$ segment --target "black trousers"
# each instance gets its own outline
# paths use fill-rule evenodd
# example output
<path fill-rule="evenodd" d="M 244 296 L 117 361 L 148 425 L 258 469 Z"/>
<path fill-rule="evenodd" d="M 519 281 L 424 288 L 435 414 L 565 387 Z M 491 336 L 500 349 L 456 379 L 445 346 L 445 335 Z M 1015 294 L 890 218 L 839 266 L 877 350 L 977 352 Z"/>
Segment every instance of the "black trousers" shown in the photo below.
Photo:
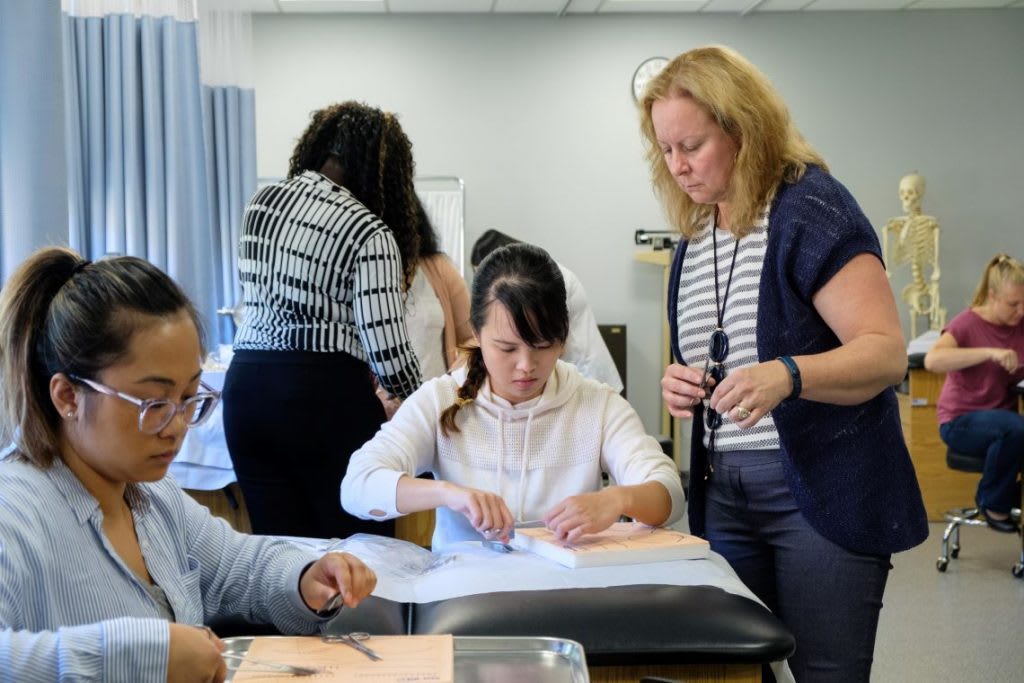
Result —
<path fill-rule="evenodd" d="M 340 485 L 352 454 L 375 434 L 386 417 L 376 394 L 367 364 L 344 353 L 285 352 L 237 350 L 227 372 L 223 391 L 225 436 L 234 468 L 246 502 L 254 534 L 341 538 L 360 533 L 394 536 L 394 522 L 363 521 L 344 512 L 340 503 Z"/>

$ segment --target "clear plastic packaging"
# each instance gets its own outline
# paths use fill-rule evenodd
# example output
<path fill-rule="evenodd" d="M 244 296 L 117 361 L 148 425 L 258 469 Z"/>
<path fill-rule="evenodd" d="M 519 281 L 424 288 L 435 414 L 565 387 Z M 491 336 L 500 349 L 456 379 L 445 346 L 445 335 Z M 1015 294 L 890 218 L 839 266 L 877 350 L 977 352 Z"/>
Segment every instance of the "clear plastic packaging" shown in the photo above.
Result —
<path fill-rule="evenodd" d="M 345 539 L 336 540 L 327 547 L 325 552 L 336 551 L 343 551 L 356 556 L 369 566 L 379 575 L 384 575 L 399 579 L 413 579 L 431 572 L 453 560 L 455 555 L 438 555 L 409 541 L 366 534 L 356 534 Z"/>

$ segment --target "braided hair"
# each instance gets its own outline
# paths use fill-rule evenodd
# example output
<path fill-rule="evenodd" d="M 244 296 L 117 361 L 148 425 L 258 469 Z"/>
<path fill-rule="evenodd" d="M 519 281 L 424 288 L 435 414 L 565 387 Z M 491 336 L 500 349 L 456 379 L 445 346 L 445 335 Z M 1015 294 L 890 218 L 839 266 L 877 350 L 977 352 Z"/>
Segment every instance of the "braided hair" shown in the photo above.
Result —
<path fill-rule="evenodd" d="M 470 322 L 478 339 L 485 324 L 491 304 L 498 303 L 506 308 L 518 335 L 524 343 L 534 347 L 548 343 L 564 344 L 569 334 L 569 320 L 564 279 L 557 264 L 544 249 L 524 243 L 517 243 L 497 249 L 482 261 L 474 277 L 471 299 Z M 461 348 L 467 359 L 468 375 L 458 391 L 455 402 L 442 413 L 440 420 L 442 432 L 447 436 L 452 432 L 460 431 L 455 421 L 458 410 L 473 401 L 488 374 L 480 346 Z"/>
<path fill-rule="evenodd" d="M 419 255 L 419 241 L 417 201 L 413 185 L 414 167 L 411 144 L 394 114 L 355 101 L 348 101 L 323 108 L 312 114 L 310 123 L 297 142 L 289 163 L 288 178 L 294 177 L 308 170 L 319 171 L 331 156 L 336 158 L 342 169 L 345 187 L 368 209 L 383 221 L 392 231 L 402 257 L 406 289 L 412 280 Z"/>

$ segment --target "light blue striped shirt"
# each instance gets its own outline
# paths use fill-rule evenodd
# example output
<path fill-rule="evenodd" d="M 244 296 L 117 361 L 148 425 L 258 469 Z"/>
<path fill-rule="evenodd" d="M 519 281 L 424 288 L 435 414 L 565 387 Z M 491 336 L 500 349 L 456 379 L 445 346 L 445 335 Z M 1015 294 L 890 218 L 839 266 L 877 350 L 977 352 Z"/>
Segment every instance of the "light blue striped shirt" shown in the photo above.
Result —
<path fill-rule="evenodd" d="M 103 517 L 98 503 L 61 460 L 45 471 L 21 460 L 0 460 L 0 682 L 107 681 L 166 681 L 170 630 L 157 603 L 117 554 L 102 532 Z M 178 623 L 199 625 L 215 616 L 240 616 L 256 623 L 272 623 L 283 633 L 313 634 L 323 621 L 306 607 L 297 589 L 301 571 L 317 556 L 283 541 L 237 533 L 181 491 L 170 477 L 158 482 L 128 486 L 126 498 L 132 510 L 141 551 L 154 582 L 162 588 Z"/>

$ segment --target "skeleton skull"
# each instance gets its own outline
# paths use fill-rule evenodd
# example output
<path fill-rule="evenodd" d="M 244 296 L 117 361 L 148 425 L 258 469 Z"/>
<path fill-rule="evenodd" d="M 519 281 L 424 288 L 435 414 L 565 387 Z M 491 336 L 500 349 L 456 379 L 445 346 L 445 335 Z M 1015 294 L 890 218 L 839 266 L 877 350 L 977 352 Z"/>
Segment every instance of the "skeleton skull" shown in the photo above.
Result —
<path fill-rule="evenodd" d="M 899 195 L 904 212 L 911 215 L 918 215 L 921 211 L 921 204 L 925 190 L 925 182 L 923 177 L 917 174 L 910 174 L 905 176 L 900 180 L 899 189 Z"/>

